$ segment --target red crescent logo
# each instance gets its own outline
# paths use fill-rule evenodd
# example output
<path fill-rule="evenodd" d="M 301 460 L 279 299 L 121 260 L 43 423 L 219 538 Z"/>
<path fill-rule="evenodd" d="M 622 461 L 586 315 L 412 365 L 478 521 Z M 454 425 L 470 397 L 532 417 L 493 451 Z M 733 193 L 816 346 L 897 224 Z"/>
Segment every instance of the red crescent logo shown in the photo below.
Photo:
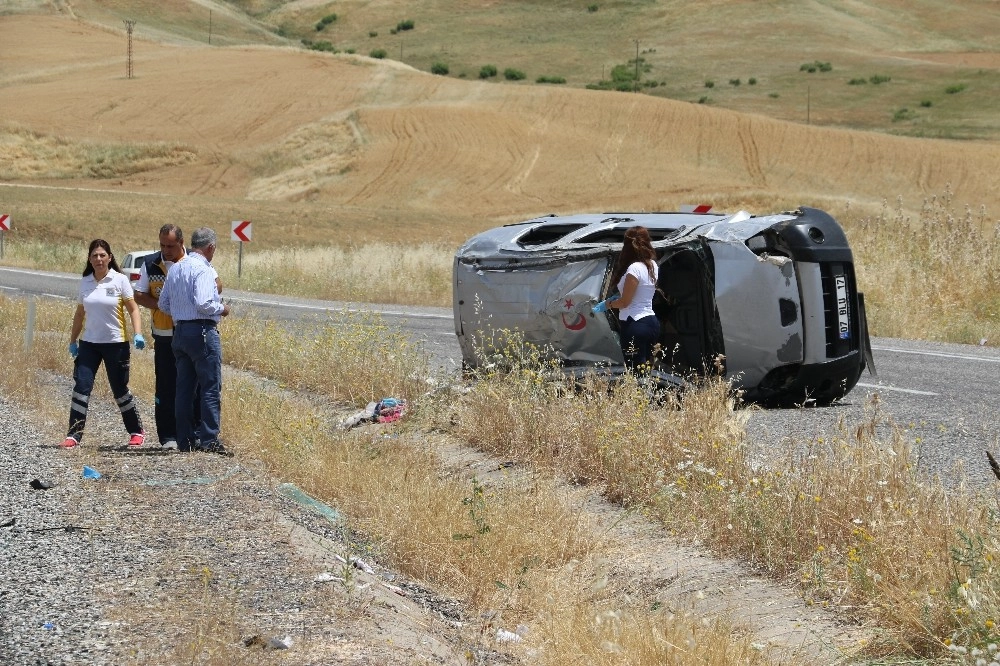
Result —
<path fill-rule="evenodd" d="M 561 317 L 564 325 L 568 330 L 578 331 L 583 329 L 586 324 L 586 318 L 581 314 L 577 313 L 575 321 L 572 323 L 567 322 L 565 313 L 562 313 Z"/>

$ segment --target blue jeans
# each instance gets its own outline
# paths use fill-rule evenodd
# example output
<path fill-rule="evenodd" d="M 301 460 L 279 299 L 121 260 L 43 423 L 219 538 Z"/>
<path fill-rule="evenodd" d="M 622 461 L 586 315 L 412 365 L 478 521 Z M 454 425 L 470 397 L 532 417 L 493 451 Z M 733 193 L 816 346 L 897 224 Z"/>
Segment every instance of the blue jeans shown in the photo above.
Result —
<path fill-rule="evenodd" d="M 172 336 L 164 336 L 153 334 L 154 348 L 155 390 L 154 413 L 158 437 L 161 444 L 169 440 L 177 440 L 176 411 L 176 391 L 177 381 L 176 360 L 172 350 Z M 199 395 L 197 387 L 193 399 L 194 409 L 193 420 L 196 424 L 200 422 L 200 414 Z M 196 430 L 195 438 L 200 437 Z"/>
<path fill-rule="evenodd" d="M 172 345 L 175 361 L 177 381 L 175 397 L 175 411 L 178 449 L 191 450 L 199 434 L 202 448 L 218 444 L 221 415 L 221 374 L 222 356 L 221 339 L 214 323 L 202 321 L 175 322 Z M 195 422 L 195 401 L 200 387 L 200 421 Z"/>
<path fill-rule="evenodd" d="M 68 434 L 81 442 L 83 436 L 89 405 L 89 401 L 98 369 L 103 362 L 113 395 L 121 413 L 125 427 L 130 434 L 134 434 L 144 432 L 135 400 L 128 387 L 130 372 L 130 346 L 128 342 L 114 343 L 95 343 L 80 341 L 78 354 L 74 362 L 74 385 L 71 403 Z"/>
<path fill-rule="evenodd" d="M 651 365 L 653 347 L 660 337 L 660 323 L 656 315 L 649 315 L 636 320 L 630 317 L 626 320 L 620 320 L 620 341 L 627 368 L 634 371 L 644 364 Z"/>

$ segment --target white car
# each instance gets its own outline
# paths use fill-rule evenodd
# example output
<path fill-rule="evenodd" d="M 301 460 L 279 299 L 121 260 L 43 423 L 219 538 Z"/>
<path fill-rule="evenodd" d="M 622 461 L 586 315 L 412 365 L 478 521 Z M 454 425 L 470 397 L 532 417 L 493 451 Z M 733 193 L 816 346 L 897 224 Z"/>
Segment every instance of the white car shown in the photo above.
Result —
<path fill-rule="evenodd" d="M 147 256 L 157 252 L 154 250 L 138 251 L 131 252 L 126 255 L 120 265 L 122 272 L 128 277 L 134 289 L 140 277 L 141 267 Z"/>
<path fill-rule="evenodd" d="M 798 210 L 759 217 L 743 212 L 729 215 L 694 212 L 581 214 L 564 217 L 546 216 L 489 230 L 472 238 L 457 251 L 454 266 L 454 318 L 465 367 L 476 368 L 488 361 L 493 330 L 519 330 L 525 340 L 549 351 L 568 372 L 579 373 L 602 366 L 613 374 L 623 368 L 624 360 L 618 340 L 618 317 L 593 307 L 612 294 L 611 274 L 628 228 L 639 224 L 649 229 L 659 264 L 659 284 L 653 307 L 661 323 L 660 348 L 664 352 L 653 366 L 658 379 L 669 384 L 692 374 L 721 371 L 751 400 L 764 404 L 799 404 L 809 398 L 822 405 L 843 397 L 856 385 L 865 367 L 874 373 L 863 298 L 856 285 L 853 255 L 841 226 L 824 211 L 803 207 Z"/>

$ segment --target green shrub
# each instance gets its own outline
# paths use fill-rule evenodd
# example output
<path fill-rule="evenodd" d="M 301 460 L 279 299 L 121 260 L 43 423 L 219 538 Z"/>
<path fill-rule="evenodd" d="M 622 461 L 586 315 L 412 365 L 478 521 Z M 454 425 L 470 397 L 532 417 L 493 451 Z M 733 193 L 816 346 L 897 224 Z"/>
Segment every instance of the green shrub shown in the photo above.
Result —
<path fill-rule="evenodd" d="M 728 83 L 732 86 L 737 87 L 741 85 L 741 81 L 738 77 L 734 79 L 730 79 Z"/>
<path fill-rule="evenodd" d="M 354 48 L 347 48 L 346 50 L 345 48 L 345 53 L 350 54 L 354 54 L 356 53 L 356 49 Z"/>
<path fill-rule="evenodd" d="M 752 86 L 757 84 L 757 79 L 754 77 L 752 77 L 748 79 L 748 85 L 750 85 Z"/>
<path fill-rule="evenodd" d="M 599 8 L 597 4 L 592 4 L 588 5 L 587 10 L 589 13 L 593 13 L 597 12 Z"/>
<path fill-rule="evenodd" d="M 625 65 L 620 64 L 613 67 L 611 71 L 611 80 L 617 83 L 626 82 L 630 84 L 636 79 L 636 75 L 634 65 L 624 64 Z"/>
<path fill-rule="evenodd" d="M 521 80 L 525 79 L 526 75 L 521 71 L 516 69 L 510 68 L 506 68 L 503 73 L 505 79 L 510 81 Z"/>
<path fill-rule="evenodd" d="M 706 80 L 704 83 L 704 87 L 709 89 L 714 87 L 714 81 L 710 80 Z"/>
<path fill-rule="evenodd" d="M 415 25 L 413 20 L 404 20 L 397 23 L 396 30 L 399 31 L 406 31 L 414 29 L 414 25 Z"/>
<path fill-rule="evenodd" d="M 907 108 L 903 107 L 895 111 L 893 115 L 892 121 L 895 122 L 909 120 L 915 117 L 915 113 Z"/>
<path fill-rule="evenodd" d="M 480 68 L 478 75 L 480 79 L 485 79 L 497 76 L 498 70 L 494 65 L 485 65 Z"/>
<path fill-rule="evenodd" d="M 370 38 L 374 38 L 378 36 L 378 32 L 376 31 L 369 31 L 368 35 Z"/>
<path fill-rule="evenodd" d="M 805 63 L 800 66 L 800 71 L 804 71 L 810 73 L 815 73 L 816 71 L 825 72 L 833 71 L 831 63 L 819 61 L 818 60 L 811 63 Z"/>
<path fill-rule="evenodd" d="M 848 81 L 848 85 L 862 85 L 867 84 L 867 80 L 863 78 L 853 78 Z"/>
<path fill-rule="evenodd" d="M 699 98 L 698 103 L 701 104 L 706 104 L 710 101 L 708 96 L 703 96 Z"/>
<path fill-rule="evenodd" d="M 320 31 L 324 30 L 327 25 L 336 21 L 338 17 L 337 18 L 337 14 L 330 14 L 323 17 L 315 26 L 316 31 Z"/>
<path fill-rule="evenodd" d="M 562 77 L 554 76 L 546 76 L 542 75 L 544 76 L 540 76 L 536 79 L 536 83 L 543 84 L 566 84 L 566 79 Z"/>
<path fill-rule="evenodd" d="M 883 75 L 873 75 L 869 78 L 869 82 L 875 85 L 891 81 L 891 77 Z"/>
<path fill-rule="evenodd" d="M 370 58 L 380 59 L 384 59 L 387 55 L 386 49 L 373 49 L 369 54 Z"/>
<path fill-rule="evenodd" d="M 327 41 L 319 41 L 315 42 L 306 39 L 302 39 L 302 44 L 307 48 L 311 50 L 334 53 L 338 52 L 331 42 Z"/>
<path fill-rule="evenodd" d="M 780 97 L 779 93 L 775 92 L 771 92 L 767 95 L 771 98 L 776 99 Z"/>
<path fill-rule="evenodd" d="M 956 94 L 961 92 L 966 89 L 966 84 L 954 84 L 956 85 L 951 85 L 946 88 L 945 91 L 948 94 Z"/>
<path fill-rule="evenodd" d="M 432 63 L 431 70 L 430 70 L 432 74 L 441 75 L 448 75 L 449 71 L 449 68 L 447 64 L 439 62 Z"/>
<path fill-rule="evenodd" d="M 924 108 L 929 108 L 933 105 L 931 100 L 923 100 L 920 102 L 920 106 Z"/>

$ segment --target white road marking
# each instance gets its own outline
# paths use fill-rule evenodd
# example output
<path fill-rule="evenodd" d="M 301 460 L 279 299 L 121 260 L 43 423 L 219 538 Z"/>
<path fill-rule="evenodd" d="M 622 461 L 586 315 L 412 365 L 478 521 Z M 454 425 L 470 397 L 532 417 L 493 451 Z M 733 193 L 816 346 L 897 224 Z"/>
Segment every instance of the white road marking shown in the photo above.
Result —
<path fill-rule="evenodd" d="M 934 396 L 939 394 L 932 392 L 901 388 L 888 385 L 870 384 L 858 382 L 856 386 L 875 389 L 901 392 L 915 395 Z"/>
<path fill-rule="evenodd" d="M 452 315 L 445 315 L 422 313 L 414 313 L 390 310 L 379 310 L 372 308 L 359 308 L 318 306 L 269 300 L 240 297 L 233 297 L 228 299 L 234 302 L 242 302 L 261 305 L 292 308 L 321 312 L 332 311 L 344 311 L 356 313 L 373 312 L 382 315 L 416 319 L 432 319 L 453 320 Z"/>
<path fill-rule="evenodd" d="M 70 280 L 80 280 L 80 275 L 70 275 L 33 269 L 23 269 L 3 267 L 2 270 L 5 272 L 17 273 L 36 276 L 39 275 Z"/>
<path fill-rule="evenodd" d="M 925 351 L 908 350 L 896 348 L 880 347 L 873 346 L 873 350 L 910 354 L 923 355 L 977 361 L 985 362 L 1000 363 L 1000 358 L 991 358 L 949 353 Z"/>

